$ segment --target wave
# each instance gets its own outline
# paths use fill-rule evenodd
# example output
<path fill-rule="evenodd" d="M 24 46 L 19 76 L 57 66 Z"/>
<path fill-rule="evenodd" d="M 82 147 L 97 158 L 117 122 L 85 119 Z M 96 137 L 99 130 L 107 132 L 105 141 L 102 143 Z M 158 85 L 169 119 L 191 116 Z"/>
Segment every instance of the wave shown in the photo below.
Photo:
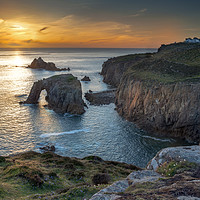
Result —
<path fill-rule="evenodd" d="M 64 135 L 69 134 L 73 134 L 83 132 L 89 132 L 89 129 L 80 129 L 78 130 L 74 130 L 65 132 L 55 133 L 46 133 L 39 136 L 43 138 L 54 136 Z"/>
<path fill-rule="evenodd" d="M 162 139 L 150 136 L 145 136 L 143 135 L 142 137 L 154 140 L 158 141 L 167 142 L 171 142 L 175 140 L 171 139 Z"/>
<path fill-rule="evenodd" d="M 143 135 L 136 133 L 135 134 L 135 135 L 145 138 L 146 138 L 158 141 L 167 142 L 171 142 L 176 140 L 173 139 L 164 139 L 153 137 L 154 136 Z"/>

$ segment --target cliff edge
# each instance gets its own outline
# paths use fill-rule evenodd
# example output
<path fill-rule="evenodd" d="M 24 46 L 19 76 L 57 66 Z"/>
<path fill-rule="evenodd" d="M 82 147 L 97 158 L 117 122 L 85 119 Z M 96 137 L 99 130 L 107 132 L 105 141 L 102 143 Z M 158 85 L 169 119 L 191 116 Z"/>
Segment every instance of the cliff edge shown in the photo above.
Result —
<path fill-rule="evenodd" d="M 156 134 L 185 139 L 190 142 L 200 142 L 200 98 L 199 94 L 200 84 L 200 44 L 175 43 L 177 44 L 163 45 L 159 48 L 157 53 L 139 54 L 123 56 L 110 59 L 104 63 L 101 74 L 104 76 L 104 82 L 118 87 L 116 94 L 116 109 L 120 115 L 136 124 L 143 129 Z"/>

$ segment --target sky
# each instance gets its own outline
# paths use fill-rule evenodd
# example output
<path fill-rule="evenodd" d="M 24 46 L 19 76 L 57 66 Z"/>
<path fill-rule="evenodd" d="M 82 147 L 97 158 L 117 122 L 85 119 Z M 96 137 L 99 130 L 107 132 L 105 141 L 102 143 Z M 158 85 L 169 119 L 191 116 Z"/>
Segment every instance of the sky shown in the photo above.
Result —
<path fill-rule="evenodd" d="M 0 0 L 0 48 L 91 48 L 156 48 L 163 44 L 182 41 L 187 37 L 200 37 L 200 14 L 199 10 L 200 6 L 200 0 Z"/>

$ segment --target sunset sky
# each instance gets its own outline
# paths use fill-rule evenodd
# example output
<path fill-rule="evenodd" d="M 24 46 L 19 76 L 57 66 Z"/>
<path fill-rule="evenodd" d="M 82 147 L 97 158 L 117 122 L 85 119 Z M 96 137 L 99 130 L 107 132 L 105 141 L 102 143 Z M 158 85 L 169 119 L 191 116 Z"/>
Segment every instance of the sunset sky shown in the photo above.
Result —
<path fill-rule="evenodd" d="M 0 0 L 0 48 L 6 48 L 11 47 L 15 48 L 25 47 L 29 48 L 36 47 L 78 47 L 82 48 L 86 47 L 101 48 L 119 48 L 158 47 L 164 43 L 169 43 L 177 41 L 182 41 L 187 37 L 200 37 L 200 0 L 118 0 Z"/>

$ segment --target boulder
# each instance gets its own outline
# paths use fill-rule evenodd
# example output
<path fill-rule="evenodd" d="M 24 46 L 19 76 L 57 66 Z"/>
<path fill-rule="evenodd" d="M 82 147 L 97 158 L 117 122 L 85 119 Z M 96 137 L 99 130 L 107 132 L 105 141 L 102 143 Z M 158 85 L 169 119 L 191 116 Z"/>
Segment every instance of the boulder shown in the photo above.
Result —
<path fill-rule="evenodd" d="M 111 90 L 95 93 L 94 93 L 91 91 L 90 91 L 86 93 L 85 94 L 85 99 L 89 101 L 91 105 L 97 105 L 95 106 L 104 105 L 108 105 L 106 104 L 114 103 L 115 101 L 115 94 L 116 90 L 114 89 L 115 90 Z"/>
<path fill-rule="evenodd" d="M 48 63 L 44 61 L 40 56 L 37 60 L 36 58 L 32 61 L 31 65 L 28 65 L 28 68 L 37 69 L 43 69 L 51 71 L 64 71 L 68 70 L 69 72 L 70 68 L 66 69 L 66 68 L 61 69 L 56 67 L 54 63 L 50 62 L 48 62 Z"/>
<path fill-rule="evenodd" d="M 80 80 L 82 81 L 91 81 L 89 77 L 87 76 L 83 76 L 85 77 Z"/>
<path fill-rule="evenodd" d="M 158 167 L 167 162 L 174 161 L 180 162 L 185 161 L 192 163 L 194 163 L 200 165 L 200 146 L 198 145 L 194 145 L 192 146 L 173 147 L 171 147 L 163 149 L 159 152 L 156 155 L 148 164 L 147 167 L 147 169 L 153 170 L 157 170 Z"/>
<path fill-rule="evenodd" d="M 26 101 L 21 103 L 30 104 L 37 104 L 40 96 L 41 91 L 45 89 L 47 93 L 46 100 L 48 103 L 48 108 L 53 110 L 58 113 L 82 114 L 85 112 L 84 107 L 84 102 L 82 99 L 82 93 L 80 81 L 75 77 L 71 74 L 61 74 L 63 75 L 58 75 L 45 79 L 34 82 L 29 95 Z"/>
<path fill-rule="evenodd" d="M 39 147 L 41 148 L 39 149 L 45 152 L 48 151 L 55 152 L 55 146 L 53 145 L 47 145 L 43 147 Z"/>

